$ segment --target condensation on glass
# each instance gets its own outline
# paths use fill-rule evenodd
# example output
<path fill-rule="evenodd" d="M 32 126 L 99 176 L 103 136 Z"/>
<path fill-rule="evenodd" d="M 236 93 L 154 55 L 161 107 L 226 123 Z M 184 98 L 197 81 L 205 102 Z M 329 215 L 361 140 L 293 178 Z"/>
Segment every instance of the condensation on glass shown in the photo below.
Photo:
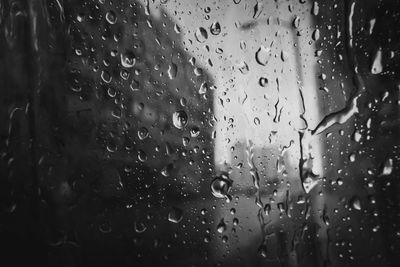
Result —
<path fill-rule="evenodd" d="M 111 1 L 48 0 L 44 1 L 1 0 L 0 5 L 0 78 L 1 100 L 0 235 L 5 259 L 21 264 L 27 261 L 54 266 L 396 266 L 400 253 L 400 201 L 399 197 L 400 113 L 400 4 L 395 1 L 230 0 L 222 1 L 133 0 Z"/>

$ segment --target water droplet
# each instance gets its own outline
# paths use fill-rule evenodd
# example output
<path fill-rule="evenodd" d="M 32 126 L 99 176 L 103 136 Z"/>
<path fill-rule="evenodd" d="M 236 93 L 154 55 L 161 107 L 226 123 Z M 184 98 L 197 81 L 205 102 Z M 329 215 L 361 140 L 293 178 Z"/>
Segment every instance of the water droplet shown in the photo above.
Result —
<path fill-rule="evenodd" d="M 145 152 L 142 150 L 138 150 L 138 158 L 141 162 L 145 162 L 147 160 L 147 156 Z"/>
<path fill-rule="evenodd" d="M 183 218 L 183 213 L 181 209 L 174 207 L 173 206 L 168 215 L 168 221 L 169 221 L 173 223 L 179 223 Z"/>
<path fill-rule="evenodd" d="M 167 166 L 163 167 L 162 171 L 161 169 L 161 174 L 165 177 L 171 176 L 170 175 L 171 171 L 173 170 L 174 166 L 172 163 L 168 164 Z"/>
<path fill-rule="evenodd" d="M 260 125 L 260 119 L 257 117 L 255 117 L 254 120 L 254 124 L 256 125 Z"/>
<path fill-rule="evenodd" d="M 195 126 L 190 130 L 190 133 L 191 137 L 195 138 L 195 137 L 199 136 L 200 132 L 200 131 L 199 127 Z"/>
<path fill-rule="evenodd" d="M 102 81 L 106 83 L 110 83 L 112 79 L 111 75 L 106 71 L 102 71 L 101 74 L 101 79 L 104 80 Z"/>
<path fill-rule="evenodd" d="M 313 178 L 315 177 L 307 176 L 309 177 L 306 177 L 303 181 L 303 186 L 304 190 L 307 194 L 318 184 L 319 180 L 315 179 L 316 178 L 318 177 Z"/>
<path fill-rule="evenodd" d="M 292 25 L 293 23 L 293 27 L 297 29 L 299 27 L 300 23 L 300 19 L 297 15 L 295 18 L 295 20 L 294 18 Z"/>
<path fill-rule="evenodd" d="M 386 160 L 382 167 L 381 176 L 386 176 L 391 174 L 393 170 L 393 161 L 390 157 L 388 160 Z"/>
<path fill-rule="evenodd" d="M 356 157 L 355 153 L 351 153 L 349 156 L 350 163 L 351 162 L 355 162 L 356 158 Z"/>
<path fill-rule="evenodd" d="M 109 24 L 115 24 L 117 20 L 117 17 L 114 11 L 110 11 L 106 13 L 106 19 Z"/>
<path fill-rule="evenodd" d="M 185 111 L 179 110 L 181 111 L 178 111 L 174 112 L 172 117 L 173 123 L 174 126 L 179 129 L 182 129 L 187 125 L 188 121 L 188 117 Z"/>
<path fill-rule="evenodd" d="M 142 232 L 146 231 L 147 227 L 144 223 L 140 222 L 135 222 L 134 225 L 135 232 L 140 233 L 144 233 Z"/>
<path fill-rule="evenodd" d="M 208 90 L 209 88 L 207 83 L 205 82 L 204 82 L 200 85 L 199 92 L 198 90 L 199 94 L 205 94 Z"/>
<path fill-rule="evenodd" d="M 220 22 L 213 22 L 211 26 L 210 27 L 210 32 L 214 35 L 219 35 L 221 31 L 221 27 L 219 23 Z"/>
<path fill-rule="evenodd" d="M 178 69 L 177 65 L 172 62 L 171 63 L 169 66 L 168 71 L 168 76 L 170 80 L 171 78 L 171 80 L 175 78 L 177 74 Z"/>
<path fill-rule="evenodd" d="M 263 10 L 263 4 L 261 2 L 257 2 L 254 7 L 253 9 L 254 13 L 253 14 L 253 18 L 256 19 L 259 17 Z"/>
<path fill-rule="evenodd" d="M 375 55 L 371 69 L 371 73 L 374 74 L 378 74 L 382 72 L 383 71 L 382 62 L 382 50 L 383 49 L 379 48 L 376 53 Z"/>
<path fill-rule="evenodd" d="M 138 136 L 140 140 L 144 140 L 145 139 L 149 136 L 149 132 L 147 128 L 145 127 L 141 127 L 138 131 Z"/>
<path fill-rule="evenodd" d="M 181 33 L 181 27 L 180 29 L 179 25 L 175 24 L 174 27 L 174 29 L 177 34 Z"/>
<path fill-rule="evenodd" d="M 208 36 L 207 32 L 203 27 L 199 27 L 196 31 L 195 33 L 195 37 L 196 39 L 199 43 L 203 43 L 207 40 Z"/>
<path fill-rule="evenodd" d="M 226 229 L 226 225 L 224 221 L 224 219 L 221 219 L 220 223 L 217 225 L 217 232 L 219 233 L 223 233 Z"/>
<path fill-rule="evenodd" d="M 264 77 L 261 77 L 259 80 L 259 85 L 263 87 L 266 87 L 268 84 L 268 79 Z"/>
<path fill-rule="evenodd" d="M 225 173 L 220 176 L 216 177 L 212 182 L 211 185 L 211 191 L 214 196 L 218 198 L 229 198 L 229 196 L 228 194 L 231 188 L 232 184 L 232 180 L 230 180 L 228 175 Z"/>
<path fill-rule="evenodd" d="M 319 40 L 320 36 L 320 34 L 319 29 L 315 29 L 313 33 L 312 34 L 312 39 L 315 41 Z"/>
<path fill-rule="evenodd" d="M 361 210 L 361 204 L 360 199 L 356 196 L 354 196 L 350 201 L 351 206 L 356 210 Z"/>
<path fill-rule="evenodd" d="M 249 72 L 249 68 L 246 62 L 245 61 L 241 61 L 243 62 L 240 62 L 237 66 L 239 70 L 242 74 L 247 74 Z"/>
<path fill-rule="evenodd" d="M 260 65 L 265 66 L 268 62 L 269 59 L 271 55 L 271 51 L 270 48 L 264 47 L 266 46 L 262 46 L 257 50 L 256 55 L 256 60 Z"/>
<path fill-rule="evenodd" d="M 136 61 L 136 59 L 134 55 L 131 51 L 127 51 L 125 52 L 120 54 L 121 64 L 124 68 L 131 68 L 135 65 Z"/>
<path fill-rule="evenodd" d="M 318 15 L 319 11 L 319 5 L 317 1 L 314 1 L 312 9 L 312 14 L 314 15 Z"/>

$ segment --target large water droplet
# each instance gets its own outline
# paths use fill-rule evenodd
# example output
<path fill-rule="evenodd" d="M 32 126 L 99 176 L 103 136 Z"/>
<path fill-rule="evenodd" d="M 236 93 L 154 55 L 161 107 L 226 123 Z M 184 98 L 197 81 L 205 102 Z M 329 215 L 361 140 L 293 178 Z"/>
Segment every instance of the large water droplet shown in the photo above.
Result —
<path fill-rule="evenodd" d="M 228 195 L 232 185 L 232 180 L 230 180 L 228 175 L 225 173 L 220 176 L 217 177 L 212 181 L 211 186 L 211 191 L 214 196 L 218 198 L 229 198 L 229 195 Z"/>
<path fill-rule="evenodd" d="M 379 48 L 376 53 L 374 57 L 373 63 L 371 69 L 371 73 L 374 74 L 378 74 L 382 72 L 383 71 L 382 62 L 382 50 L 383 49 Z"/>
<path fill-rule="evenodd" d="M 179 111 L 174 112 L 172 117 L 173 123 L 174 126 L 179 129 L 182 129 L 187 125 L 188 121 L 188 117 L 185 111 L 181 110 Z"/>
<path fill-rule="evenodd" d="M 207 40 L 208 36 L 207 32 L 203 27 L 199 27 L 196 31 L 195 33 L 195 37 L 198 42 L 203 43 Z"/>
<path fill-rule="evenodd" d="M 221 219 L 220 223 L 217 225 L 217 232 L 219 233 L 223 233 L 226 229 L 226 225 L 224 221 L 224 219 Z"/>
<path fill-rule="evenodd" d="M 168 220 L 171 222 L 175 223 L 179 223 L 183 218 L 183 213 L 181 209 L 174 207 L 173 206 L 168 215 Z"/>
<path fill-rule="evenodd" d="M 178 68 L 176 64 L 172 62 L 171 63 L 169 66 L 168 71 L 168 76 L 170 80 L 171 78 L 171 80 L 175 78 L 177 74 Z"/>
<path fill-rule="evenodd" d="M 249 72 L 249 68 L 246 62 L 245 61 L 241 61 L 243 62 L 240 62 L 237 66 L 239 70 L 242 74 L 247 74 Z"/>
<path fill-rule="evenodd" d="M 213 22 L 211 26 L 210 27 L 210 32 L 214 35 L 216 35 L 220 34 L 221 30 L 221 26 L 220 26 L 219 22 Z"/>
<path fill-rule="evenodd" d="M 361 202 L 359 198 L 360 197 L 354 196 L 350 201 L 351 206 L 355 209 L 357 210 L 361 210 Z"/>
<path fill-rule="evenodd" d="M 390 157 L 388 160 L 386 160 L 382 167 L 381 174 L 381 176 L 386 176 L 391 174 L 393 170 L 393 161 Z"/>
<path fill-rule="evenodd" d="M 109 24 L 115 24 L 117 20 L 117 17 L 114 11 L 110 11 L 106 13 L 106 19 Z"/>
<path fill-rule="evenodd" d="M 256 60 L 260 65 L 265 66 L 268 62 L 269 59 L 271 55 L 271 51 L 270 48 L 264 47 L 266 46 L 262 46 L 257 50 L 256 55 Z"/>
<path fill-rule="evenodd" d="M 125 52 L 120 54 L 121 64 L 124 68 L 131 68 L 135 65 L 136 61 L 136 59 L 134 55 L 131 51 L 127 51 Z"/>
<path fill-rule="evenodd" d="M 143 140 L 147 138 L 149 134 L 149 132 L 147 128 L 145 127 L 141 127 L 138 131 L 138 136 L 140 140 Z"/>

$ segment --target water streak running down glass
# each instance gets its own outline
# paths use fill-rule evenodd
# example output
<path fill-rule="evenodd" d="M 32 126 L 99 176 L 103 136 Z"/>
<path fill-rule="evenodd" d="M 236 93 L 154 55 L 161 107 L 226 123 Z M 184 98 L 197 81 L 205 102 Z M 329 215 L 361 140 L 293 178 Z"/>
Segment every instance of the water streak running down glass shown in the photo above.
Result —
<path fill-rule="evenodd" d="M 0 225 L 1 259 L 9 266 L 117 266 L 396 266 L 400 258 L 400 185 L 399 181 L 400 125 L 400 2 L 390 0 L 377 1 L 252 0 L 200 1 L 157 0 L 88 1 L 68 0 L 31 1 L 22 0 L 0 0 L 0 87 L 1 91 L 0 158 Z"/>

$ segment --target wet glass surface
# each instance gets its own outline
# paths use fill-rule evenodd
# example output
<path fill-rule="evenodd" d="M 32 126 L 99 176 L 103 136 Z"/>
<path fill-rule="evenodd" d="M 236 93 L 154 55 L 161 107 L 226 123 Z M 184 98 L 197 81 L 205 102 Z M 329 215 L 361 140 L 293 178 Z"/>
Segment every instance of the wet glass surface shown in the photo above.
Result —
<path fill-rule="evenodd" d="M 0 0 L 0 180 L 0 223 L 1 261 L 13 266 L 202 266 L 398 266 L 400 255 L 400 190 L 399 175 L 400 137 L 400 1 L 229 0 L 223 1 L 132 0 L 108 1 L 49 0 L 45 1 Z"/>

